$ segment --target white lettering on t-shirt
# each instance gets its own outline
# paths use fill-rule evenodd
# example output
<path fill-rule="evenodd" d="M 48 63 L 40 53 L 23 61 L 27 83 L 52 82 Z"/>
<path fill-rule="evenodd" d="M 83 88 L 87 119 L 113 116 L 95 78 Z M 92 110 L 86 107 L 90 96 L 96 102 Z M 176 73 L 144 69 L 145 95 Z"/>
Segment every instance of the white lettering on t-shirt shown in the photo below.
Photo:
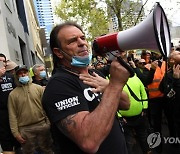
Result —
<path fill-rule="evenodd" d="M 78 96 L 77 96 L 70 98 L 60 101 L 56 103 L 55 104 L 56 108 L 60 111 L 68 108 L 73 107 L 80 104 L 78 98 Z"/>
<path fill-rule="evenodd" d="M 5 84 L 1 84 L 1 88 L 3 92 L 13 90 L 13 88 L 12 83 L 3 83 Z"/>
<path fill-rule="evenodd" d="M 85 98 L 89 101 L 91 101 L 97 96 L 99 95 L 96 93 L 92 93 L 92 89 L 90 88 L 86 88 L 88 89 L 84 89 L 84 94 Z M 92 94 L 90 96 L 90 92 L 89 94 L 90 90 Z"/>

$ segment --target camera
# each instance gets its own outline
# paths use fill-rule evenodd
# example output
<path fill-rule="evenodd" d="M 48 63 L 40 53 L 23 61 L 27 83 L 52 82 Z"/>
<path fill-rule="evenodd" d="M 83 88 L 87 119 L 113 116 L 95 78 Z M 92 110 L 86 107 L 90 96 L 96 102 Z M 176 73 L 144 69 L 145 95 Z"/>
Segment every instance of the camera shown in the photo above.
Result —
<path fill-rule="evenodd" d="M 129 54 L 127 58 L 128 63 L 130 61 L 134 61 L 134 55 L 133 54 Z"/>

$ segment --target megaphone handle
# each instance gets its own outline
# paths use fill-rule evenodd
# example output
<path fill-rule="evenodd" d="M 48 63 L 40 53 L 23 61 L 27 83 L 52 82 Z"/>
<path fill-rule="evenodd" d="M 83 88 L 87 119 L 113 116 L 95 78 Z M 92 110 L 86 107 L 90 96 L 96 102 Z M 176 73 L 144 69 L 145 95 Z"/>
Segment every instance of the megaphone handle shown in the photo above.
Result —
<path fill-rule="evenodd" d="M 128 65 L 121 57 L 117 57 L 118 62 L 129 71 L 130 75 L 130 77 L 133 77 L 134 75 L 134 71 L 131 66 Z"/>

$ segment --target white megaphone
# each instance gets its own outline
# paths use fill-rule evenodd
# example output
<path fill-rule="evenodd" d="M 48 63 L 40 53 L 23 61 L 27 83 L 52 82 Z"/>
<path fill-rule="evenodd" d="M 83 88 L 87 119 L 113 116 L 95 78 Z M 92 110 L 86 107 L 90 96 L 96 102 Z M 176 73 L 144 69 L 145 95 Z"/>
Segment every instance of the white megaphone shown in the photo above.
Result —
<path fill-rule="evenodd" d="M 123 51 L 139 49 L 143 49 L 155 51 L 161 53 L 161 54 L 165 59 L 169 55 L 171 47 L 171 41 L 169 28 L 166 16 L 163 9 L 160 5 L 159 3 L 156 3 L 154 8 L 152 12 L 149 14 L 147 18 L 136 26 L 131 28 L 124 31 L 119 31 L 121 32 L 106 35 L 98 37 L 94 40 L 93 45 L 93 50 L 96 54 L 103 55 L 107 52 L 116 51 L 114 50 Z"/>

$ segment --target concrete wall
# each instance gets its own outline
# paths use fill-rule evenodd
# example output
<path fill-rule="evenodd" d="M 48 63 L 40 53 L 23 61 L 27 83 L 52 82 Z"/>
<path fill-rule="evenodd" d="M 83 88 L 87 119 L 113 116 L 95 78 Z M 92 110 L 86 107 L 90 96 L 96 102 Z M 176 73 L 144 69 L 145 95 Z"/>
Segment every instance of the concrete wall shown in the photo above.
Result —
<path fill-rule="evenodd" d="M 36 58 L 39 64 L 40 63 L 44 63 L 44 58 L 43 60 L 44 55 L 39 34 L 38 22 L 33 11 L 33 7 L 30 2 L 29 0 L 20 0 L 21 3 L 19 3 L 21 8 L 20 7 L 21 14 L 19 15 L 22 15 L 22 11 L 25 15 L 21 16 L 18 15 L 19 11 L 18 4 L 16 4 L 16 0 L 0 0 L 0 36 L 1 34 L 0 41 L 0 53 L 2 53 L 6 55 L 8 59 L 12 60 L 18 64 L 24 64 L 28 66 L 29 67 L 33 66 L 36 62 Z"/>

